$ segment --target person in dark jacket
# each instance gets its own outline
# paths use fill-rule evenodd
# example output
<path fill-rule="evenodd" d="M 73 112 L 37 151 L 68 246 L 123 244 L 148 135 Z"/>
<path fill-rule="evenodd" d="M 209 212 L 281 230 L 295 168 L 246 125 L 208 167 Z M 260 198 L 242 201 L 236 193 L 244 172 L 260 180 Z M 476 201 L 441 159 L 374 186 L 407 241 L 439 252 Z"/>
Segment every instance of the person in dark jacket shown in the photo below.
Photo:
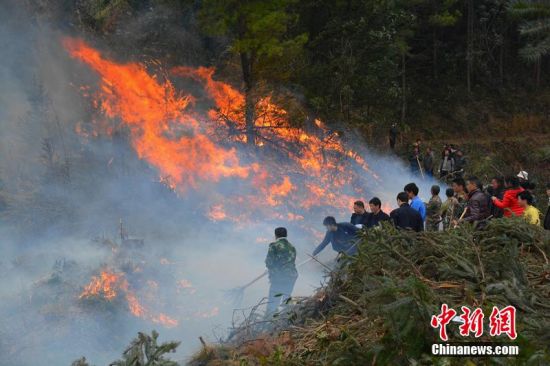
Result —
<path fill-rule="evenodd" d="M 356 235 L 359 230 L 358 228 L 350 223 L 336 223 L 335 217 L 329 216 L 324 219 L 323 224 L 326 228 L 327 232 L 323 240 L 316 248 L 311 255 L 315 256 L 321 252 L 328 244 L 332 244 L 333 250 L 337 252 L 352 255 L 356 254 L 357 250 L 356 243 Z"/>
<path fill-rule="evenodd" d="M 544 229 L 549 230 L 550 230 L 550 183 L 548 183 L 546 187 L 546 192 L 548 199 L 548 206 L 543 225 Z"/>
<path fill-rule="evenodd" d="M 456 156 L 454 160 L 455 161 L 454 172 L 454 176 L 457 177 L 462 177 L 467 163 L 463 153 L 461 150 L 457 150 L 459 151 L 456 151 Z"/>
<path fill-rule="evenodd" d="M 433 177 L 434 165 L 434 154 L 431 148 L 429 146 L 426 150 L 426 152 L 423 160 L 424 170 L 427 176 L 432 177 Z"/>
<path fill-rule="evenodd" d="M 385 221 L 389 221 L 390 219 L 389 215 L 388 215 L 381 210 L 381 202 L 379 198 L 374 197 L 369 201 L 369 205 L 371 212 L 368 216 L 366 223 L 366 228 L 371 228 L 377 226 L 379 226 L 380 222 Z"/>
<path fill-rule="evenodd" d="M 500 177 L 493 177 L 490 185 L 487 189 L 487 193 L 489 197 L 489 201 L 490 213 L 493 218 L 499 218 L 503 217 L 503 210 L 498 207 L 494 205 L 490 197 L 494 196 L 501 200 L 503 199 L 504 191 L 504 180 Z"/>
<path fill-rule="evenodd" d="M 409 158 L 410 167 L 412 174 L 416 174 L 420 173 L 422 158 L 419 148 L 415 145 L 413 149 L 412 153 Z"/>
<path fill-rule="evenodd" d="M 275 241 L 270 244 L 267 256 L 265 261 L 268 272 L 270 284 L 266 314 L 270 315 L 274 313 L 282 302 L 284 304 L 291 295 L 298 275 L 295 264 L 296 256 L 296 250 L 292 244 L 287 240 L 287 230 L 283 227 L 275 228 Z"/>
<path fill-rule="evenodd" d="M 396 142 L 399 131 L 398 133 L 397 123 L 393 123 L 389 131 L 389 140 L 390 148 L 393 150 L 395 147 Z"/>
<path fill-rule="evenodd" d="M 431 147 L 427 147 L 429 148 L 426 148 L 426 153 L 424 156 L 424 171 L 428 177 L 433 177 L 434 175 L 434 170 L 435 160 L 434 154 Z"/>
<path fill-rule="evenodd" d="M 369 215 L 370 214 L 366 212 L 364 202 L 362 201 L 355 201 L 354 204 L 353 208 L 354 212 L 351 217 L 350 222 L 351 224 L 359 227 L 360 228 L 364 225 L 366 224 Z"/>
<path fill-rule="evenodd" d="M 487 196 L 481 191 L 482 184 L 477 177 L 469 177 L 467 181 L 468 199 L 466 207 L 466 212 L 463 219 L 464 222 L 476 223 L 479 228 L 480 223 L 484 222 L 490 215 L 488 200 Z"/>
<path fill-rule="evenodd" d="M 408 202 L 409 198 L 406 192 L 400 192 L 397 196 L 397 203 L 399 207 L 390 213 L 390 217 L 397 228 L 419 232 L 424 230 L 422 217 L 419 212 L 409 206 Z"/>

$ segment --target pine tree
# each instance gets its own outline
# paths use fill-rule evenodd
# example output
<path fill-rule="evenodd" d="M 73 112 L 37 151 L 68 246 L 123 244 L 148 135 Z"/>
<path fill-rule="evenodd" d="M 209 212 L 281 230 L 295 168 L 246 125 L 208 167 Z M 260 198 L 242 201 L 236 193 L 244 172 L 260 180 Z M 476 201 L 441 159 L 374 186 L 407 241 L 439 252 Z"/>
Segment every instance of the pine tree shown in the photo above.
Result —
<path fill-rule="evenodd" d="M 165 354 L 175 352 L 180 343 L 174 341 L 158 344 L 157 339 L 158 341 L 159 333 L 153 330 L 151 335 L 139 332 L 137 337 L 133 340 L 128 348 L 124 351 L 122 359 L 113 362 L 108 366 L 180 366 L 177 362 L 166 359 Z M 92 366 L 87 362 L 85 357 L 74 361 L 70 366 Z"/>
<path fill-rule="evenodd" d="M 518 0 L 513 2 L 510 8 L 511 14 L 522 20 L 519 29 L 520 34 L 527 40 L 526 44 L 520 51 L 520 56 L 526 61 L 535 65 L 535 75 L 537 86 L 540 86 L 542 60 L 544 56 L 550 55 L 550 2 L 542 0 Z"/>
<path fill-rule="evenodd" d="M 128 348 L 124 351 L 123 358 L 112 363 L 110 366 L 178 366 L 178 363 L 167 359 L 163 355 L 174 352 L 181 342 L 174 342 L 174 341 L 163 343 L 159 345 L 157 341 L 159 334 L 155 331 L 150 335 L 139 332 L 138 337 L 134 339 Z"/>
<path fill-rule="evenodd" d="M 297 49 L 300 49 L 307 39 L 306 34 L 290 35 L 289 28 L 297 21 L 297 16 L 291 9 L 296 0 L 265 0 L 245 1 L 207 0 L 202 2 L 201 16 L 203 27 L 209 34 L 229 37 L 231 51 L 239 56 L 245 95 L 245 109 L 246 135 L 248 144 L 255 145 L 255 113 L 256 99 L 255 90 L 260 81 L 261 69 L 267 63 L 277 63 L 290 53 L 295 53 Z"/>

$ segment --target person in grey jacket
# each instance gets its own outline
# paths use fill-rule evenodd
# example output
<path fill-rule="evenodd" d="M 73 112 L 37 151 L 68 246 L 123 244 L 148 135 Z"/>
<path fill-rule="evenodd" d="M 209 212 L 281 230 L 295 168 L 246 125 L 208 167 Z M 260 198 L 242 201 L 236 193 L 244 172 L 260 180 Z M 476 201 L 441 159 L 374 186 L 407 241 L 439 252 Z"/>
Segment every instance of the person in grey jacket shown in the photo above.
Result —
<path fill-rule="evenodd" d="M 450 155 L 450 150 L 445 148 L 440 165 L 440 178 L 442 179 L 447 177 L 450 173 L 454 171 L 454 160 Z"/>

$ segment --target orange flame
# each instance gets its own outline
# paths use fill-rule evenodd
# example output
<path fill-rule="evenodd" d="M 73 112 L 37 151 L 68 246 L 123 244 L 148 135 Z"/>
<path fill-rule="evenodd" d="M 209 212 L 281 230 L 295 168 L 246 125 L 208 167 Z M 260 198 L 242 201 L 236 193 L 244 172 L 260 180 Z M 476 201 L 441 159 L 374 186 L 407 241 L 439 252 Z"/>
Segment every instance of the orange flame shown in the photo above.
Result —
<path fill-rule="evenodd" d="M 119 64 L 104 59 L 99 52 L 89 47 L 82 41 L 69 38 L 64 38 L 64 45 L 73 57 L 81 59 L 101 75 L 101 107 L 106 116 L 112 118 L 121 118 L 130 130 L 133 145 L 139 157 L 145 159 L 160 170 L 163 176 L 168 178 L 182 190 L 187 186 L 196 187 L 198 178 L 216 182 L 222 177 L 236 176 L 243 178 L 248 177 L 248 168 L 240 166 L 235 149 L 226 150 L 213 143 L 199 128 L 199 124 L 193 114 L 186 110 L 194 100 L 193 96 L 177 94 L 171 82 L 159 82 L 157 78 L 148 74 L 143 65 L 137 63 Z M 178 125 L 178 132 L 170 127 Z"/>
<path fill-rule="evenodd" d="M 97 297 L 101 296 L 108 300 L 112 300 L 117 296 L 116 287 L 119 286 L 120 279 L 120 275 L 113 273 L 102 271 L 99 276 L 92 276 L 91 282 L 86 286 L 82 292 L 79 297 L 80 299 L 88 297 L 96 296 Z"/>
<path fill-rule="evenodd" d="M 314 120 L 312 133 L 294 126 L 287 111 L 275 103 L 270 95 L 259 99 L 256 105 L 256 145 L 262 149 L 262 164 L 256 163 L 243 164 L 235 146 L 246 142 L 244 109 L 245 99 L 243 94 L 229 84 L 214 79 L 215 68 L 176 67 L 171 70 L 172 75 L 191 79 L 202 85 L 209 101 L 216 106 L 203 115 L 195 107 L 197 100 L 193 95 L 178 92 L 171 81 L 151 74 L 143 64 L 135 62 L 123 64 L 108 60 L 81 40 L 66 38 L 63 43 L 71 56 L 84 62 L 100 75 L 99 90 L 94 96 L 86 87 L 84 93 L 94 98 L 93 102 L 108 119 L 120 121 L 123 127 L 129 130 L 131 142 L 139 157 L 144 159 L 159 170 L 161 181 L 181 193 L 199 188 L 202 183 L 218 182 L 222 179 L 233 178 L 247 180 L 251 186 L 238 195 L 211 196 L 214 202 L 208 202 L 207 216 L 213 221 L 226 220 L 239 222 L 261 212 L 272 219 L 286 217 L 290 220 L 302 220 L 304 212 L 314 207 L 330 206 L 342 212 L 348 211 L 353 198 L 344 192 L 356 192 L 364 196 L 356 181 L 360 181 L 366 173 L 378 180 L 377 175 L 369 170 L 368 164 L 357 152 L 345 148 L 339 134 L 330 130 L 318 119 Z M 105 130 L 104 125 L 95 123 L 93 128 Z M 284 213 L 276 211 L 278 207 L 284 207 Z M 251 205 L 260 201 L 268 204 Z"/>
<path fill-rule="evenodd" d="M 93 276 L 89 284 L 85 286 L 83 292 L 79 295 L 79 299 L 98 297 L 103 298 L 108 301 L 115 299 L 121 291 L 127 301 L 128 309 L 133 316 L 145 318 L 168 327 L 172 327 L 177 326 L 178 322 L 162 313 L 157 316 L 151 314 L 139 301 L 134 292 L 130 290 L 128 282 L 122 273 L 117 273 L 106 271 L 102 271 L 99 276 Z"/>

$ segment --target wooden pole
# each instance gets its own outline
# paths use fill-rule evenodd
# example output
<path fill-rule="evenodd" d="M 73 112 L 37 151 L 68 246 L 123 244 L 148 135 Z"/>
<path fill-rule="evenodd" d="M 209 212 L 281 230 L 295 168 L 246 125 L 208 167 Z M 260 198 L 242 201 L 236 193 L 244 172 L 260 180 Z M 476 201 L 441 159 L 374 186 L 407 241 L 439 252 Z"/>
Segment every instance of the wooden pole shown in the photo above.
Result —
<path fill-rule="evenodd" d="M 465 215 L 468 210 L 468 206 L 467 208 L 466 206 L 458 221 L 455 223 L 454 228 L 456 228 L 457 227 L 459 222 L 463 219 Z"/>
<path fill-rule="evenodd" d="M 268 271 L 266 269 L 264 272 L 252 280 L 248 283 L 240 287 L 242 289 L 248 288 L 249 287 L 264 277 L 268 274 Z M 311 257 L 308 259 L 303 261 L 296 265 L 297 268 L 302 266 L 308 263 L 314 259 L 316 257 Z"/>
<path fill-rule="evenodd" d="M 418 157 L 418 155 L 416 155 L 416 158 L 419 168 L 422 178 L 425 179 L 424 173 Z"/>

